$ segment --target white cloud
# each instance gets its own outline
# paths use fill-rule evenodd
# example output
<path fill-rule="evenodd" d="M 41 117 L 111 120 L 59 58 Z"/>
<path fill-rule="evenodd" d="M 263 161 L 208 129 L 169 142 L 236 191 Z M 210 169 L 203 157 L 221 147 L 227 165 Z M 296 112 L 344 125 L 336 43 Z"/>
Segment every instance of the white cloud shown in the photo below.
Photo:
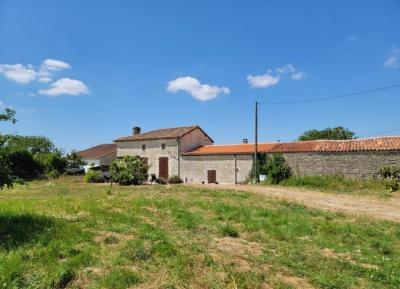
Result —
<path fill-rule="evenodd" d="M 39 92 L 40 94 L 52 96 L 57 96 L 63 94 L 77 96 L 75 95 L 85 94 L 89 93 L 89 89 L 87 87 L 82 81 L 68 78 L 62 78 L 53 83 L 49 88 L 45 89 L 40 89 Z"/>
<path fill-rule="evenodd" d="M 247 79 L 252 87 L 259 88 L 264 88 L 278 84 L 280 80 L 280 76 L 278 75 L 274 76 L 270 74 L 267 72 L 266 74 L 255 76 L 251 74 L 247 76 Z"/>
<path fill-rule="evenodd" d="M 201 101 L 207 101 L 217 97 L 220 94 L 229 94 L 230 92 L 229 88 L 225 87 L 221 87 L 205 84 L 201 84 L 200 81 L 195 78 L 188 76 L 184 77 L 180 77 L 176 79 L 169 82 L 168 84 L 167 91 L 174 93 L 181 91 L 185 91 L 195 98 Z"/>
<path fill-rule="evenodd" d="M 41 68 L 45 70 L 52 71 L 57 71 L 70 68 L 71 66 L 67 63 L 60 60 L 51 59 L 47 59 L 42 62 Z"/>
<path fill-rule="evenodd" d="M 296 80 L 300 80 L 306 78 L 306 73 L 301 71 L 296 70 L 296 68 L 291 64 L 286 64 L 285 66 L 279 67 L 275 69 L 275 74 L 273 69 L 268 69 L 266 73 L 261 75 L 257 75 L 249 74 L 247 77 L 248 82 L 250 83 L 251 87 L 258 88 L 266 88 L 278 84 L 284 75 L 289 74 L 291 79 Z"/>
<path fill-rule="evenodd" d="M 396 48 L 391 49 L 388 59 L 383 63 L 384 67 L 391 68 L 400 68 L 400 48 L 394 47 Z"/>
<path fill-rule="evenodd" d="M 291 79 L 296 80 L 301 80 L 305 78 L 306 77 L 306 73 L 299 71 L 300 72 L 296 72 L 291 75 Z"/>
<path fill-rule="evenodd" d="M 71 66 L 67 63 L 60 60 L 50 59 L 45 59 L 42 63 L 39 69 L 35 69 L 32 65 L 14 64 L 0 64 L 0 72 L 6 79 L 22 84 L 27 84 L 36 80 L 40 82 L 45 83 L 52 81 L 52 77 L 55 72 L 58 71 L 70 68 Z"/>
<path fill-rule="evenodd" d="M 25 66 L 21 64 L 17 63 L 19 64 L 0 64 L 0 74 L 2 74 L 6 79 L 22 84 L 26 84 L 32 82 L 36 77 L 36 72 L 32 67 L 31 65 Z"/>

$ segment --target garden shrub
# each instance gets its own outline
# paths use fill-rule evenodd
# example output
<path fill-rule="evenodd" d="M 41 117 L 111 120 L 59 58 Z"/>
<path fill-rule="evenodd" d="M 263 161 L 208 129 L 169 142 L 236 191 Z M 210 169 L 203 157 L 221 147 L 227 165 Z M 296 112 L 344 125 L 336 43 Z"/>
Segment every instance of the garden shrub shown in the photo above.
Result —
<path fill-rule="evenodd" d="M 267 175 L 267 182 L 273 184 L 277 184 L 291 176 L 291 171 L 290 167 L 286 163 L 285 158 L 280 154 L 274 154 L 271 156 L 264 154 L 264 158 L 261 158 L 259 173 Z"/>
<path fill-rule="evenodd" d="M 163 185 L 167 184 L 167 181 L 165 179 L 161 178 L 156 178 L 155 182 L 158 184 L 163 184 Z"/>
<path fill-rule="evenodd" d="M 103 182 L 103 178 L 100 172 L 98 171 L 92 170 L 88 170 L 85 175 L 84 178 L 85 182 L 90 183 L 98 183 Z"/>
<path fill-rule="evenodd" d="M 183 183 L 182 179 L 177 175 L 175 175 L 171 176 L 168 180 L 168 183 L 171 184 L 178 184 Z"/>
<path fill-rule="evenodd" d="M 384 180 L 385 186 L 388 191 L 393 192 L 400 190 L 400 167 L 388 166 L 379 169 L 378 174 L 378 176 Z"/>
<path fill-rule="evenodd" d="M 114 161 L 111 165 L 110 170 L 110 175 L 112 180 L 122 185 L 138 185 L 143 183 L 147 179 L 148 175 L 148 167 L 145 163 L 140 157 L 136 156 L 125 156 L 123 159 L 119 159 Z"/>

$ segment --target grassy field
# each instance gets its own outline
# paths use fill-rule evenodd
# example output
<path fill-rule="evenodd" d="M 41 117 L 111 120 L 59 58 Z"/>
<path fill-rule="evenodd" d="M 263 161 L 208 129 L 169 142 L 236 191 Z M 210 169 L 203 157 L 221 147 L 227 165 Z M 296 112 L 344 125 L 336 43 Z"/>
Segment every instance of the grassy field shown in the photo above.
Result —
<path fill-rule="evenodd" d="M 123 187 L 85 184 L 78 178 L 65 178 L 55 181 L 38 181 L 9 190 L 0 191 L 0 288 L 233 288 L 400 288 L 400 224 L 310 209 L 291 203 L 269 199 L 260 195 L 228 191 L 213 191 L 187 187 L 182 185 L 166 186 Z"/>
<path fill-rule="evenodd" d="M 283 186 L 294 187 L 301 187 L 313 190 L 359 195 L 375 195 L 388 197 L 390 194 L 386 188 L 383 181 L 371 179 L 367 180 L 357 180 L 347 179 L 343 177 L 337 176 L 308 176 L 296 177 L 296 176 L 282 181 L 279 185 Z"/>

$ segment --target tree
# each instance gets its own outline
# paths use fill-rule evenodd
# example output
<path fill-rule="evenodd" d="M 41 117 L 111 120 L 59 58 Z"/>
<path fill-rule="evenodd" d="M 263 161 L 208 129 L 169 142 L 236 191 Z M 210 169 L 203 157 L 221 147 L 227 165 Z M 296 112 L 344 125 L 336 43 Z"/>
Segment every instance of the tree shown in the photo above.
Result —
<path fill-rule="evenodd" d="M 355 133 L 346 128 L 345 128 L 341 126 L 337 126 L 339 127 L 329 128 L 329 127 L 325 129 L 321 130 L 317 130 L 315 129 L 304 132 L 298 139 L 299 141 L 318 140 L 342 140 L 353 139 L 355 135 Z"/>
<path fill-rule="evenodd" d="M 67 169 L 73 170 L 76 169 L 80 169 L 85 163 L 81 156 L 75 151 L 73 151 L 69 154 L 67 154 L 66 159 L 67 165 Z"/>
<path fill-rule="evenodd" d="M 126 156 L 122 159 L 119 159 L 114 161 L 111 165 L 110 169 L 110 173 L 112 180 L 122 185 L 138 185 L 142 183 L 147 179 L 148 175 L 148 167 L 140 157 L 136 156 Z"/>
<path fill-rule="evenodd" d="M 18 151 L 25 150 L 32 154 L 33 156 L 37 156 L 39 154 L 46 154 L 54 152 L 56 150 L 53 142 L 47 138 L 43 136 L 23 136 L 10 134 L 4 136 L 6 141 L 5 145 L 9 148 L 14 151 Z"/>
<path fill-rule="evenodd" d="M 15 116 L 16 112 L 13 110 L 9 108 L 6 108 L 4 113 L 1 113 L 0 116 L 0 121 L 10 121 L 15 124 L 17 120 L 16 120 Z"/>
<path fill-rule="evenodd" d="M 1 190 L 4 186 L 8 186 L 8 187 L 12 186 L 13 181 L 14 179 L 11 168 L 10 167 L 10 161 L 8 155 L 8 150 L 4 145 L 6 141 L 7 140 L 3 137 L 5 136 L 0 135 L 0 188 Z M 0 122 L 5 121 L 10 121 L 13 123 L 17 122 L 16 121 L 15 116 L 15 111 L 10 109 L 6 108 L 5 112 L 0 114 Z"/>
<path fill-rule="evenodd" d="M 260 173 L 266 175 L 268 183 L 277 184 L 281 182 L 281 181 L 290 177 L 291 175 L 291 168 L 287 164 L 284 157 L 280 154 L 274 154 L 271 156 L 264 154 L 260 159 Z"/>

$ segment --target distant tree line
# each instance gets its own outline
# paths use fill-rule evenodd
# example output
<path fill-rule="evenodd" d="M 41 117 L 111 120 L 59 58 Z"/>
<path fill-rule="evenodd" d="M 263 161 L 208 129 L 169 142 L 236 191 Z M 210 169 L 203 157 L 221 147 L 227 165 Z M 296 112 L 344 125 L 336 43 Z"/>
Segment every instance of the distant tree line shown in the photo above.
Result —
<path fill-rule="evenodd" d="M 53 142 L 47 138 L 42 136 L 24 136 L 13 134 L 0 134 L 0 189 L 6 186 L 12 186 L 13 183 L 19 182 L 23 182 L 43 177 L 50 177 L 55 178 L 71 170 L 78 168 L 83 165 L 83 161 L 76 152 L 64 155 L 60 149 L 56 148 Z M 16 123 L 15 111 L 7 108 L 0 116 L 0 122 L 10 121 Z"/>
<path fill-rule="evenodd" d="M 339 127 L 328 128 L 320 130 L 313 129 L 305 132 L 301 135 L 300 135 L 298 139 L 299 141 L 318 140 L 343 140 L 354 139 L 355 137 L 355 133 L 346 128 L 345 128 L 341 126 L 337 126 Z"/>

